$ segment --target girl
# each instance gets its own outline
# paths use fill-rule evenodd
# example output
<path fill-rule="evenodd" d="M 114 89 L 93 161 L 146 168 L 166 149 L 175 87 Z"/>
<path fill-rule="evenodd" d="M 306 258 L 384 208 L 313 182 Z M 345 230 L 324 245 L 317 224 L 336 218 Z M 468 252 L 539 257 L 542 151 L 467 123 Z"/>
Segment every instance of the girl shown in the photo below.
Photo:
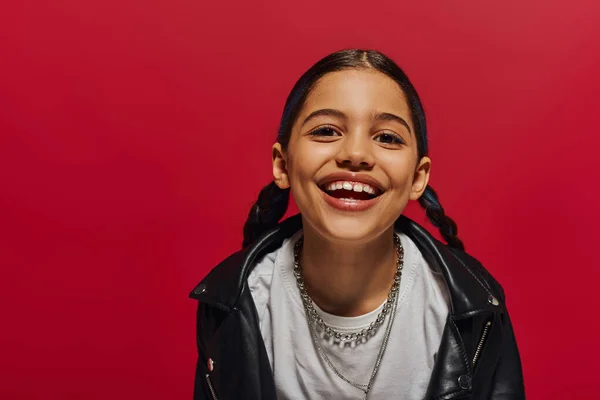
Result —
<path fill-rule="evenodd" d="M 197 320 L 198 358 L 194 399 L 516 399 L 525 398 L 520 359 L 502 288 L 477 261 L 465 253 L 454 222 L 445 213 L 434 190 L 428 184 L 431 170 L 424 112 L 417 94 L 404 72 L 391 60 L 377 51 L 345 50 L 331 54 L 314 65 L 299 79 L 287 99 L 277 140 L 272 149 L 273 181 L 262 189 L 244 227 L 243 249 L 219 264 L 190 294 L 199 301 Z M 438 242 L 423 228 L 402 215 L 409 200 L 417 200 L 447 243 Z M 301 214 L 279 223 L 287 208 L 291 190 Z"/>

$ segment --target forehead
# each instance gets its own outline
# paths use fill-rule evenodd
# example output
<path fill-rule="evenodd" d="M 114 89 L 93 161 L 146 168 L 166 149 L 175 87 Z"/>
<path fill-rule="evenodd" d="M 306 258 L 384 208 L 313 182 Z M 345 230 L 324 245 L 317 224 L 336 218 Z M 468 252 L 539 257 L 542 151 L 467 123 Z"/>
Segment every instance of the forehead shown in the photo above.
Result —
<path fill-rule="evenodd" d="M 410 120 L 410 112 L 405 95 L 397 83 L 392 79 L 379 71 L 367 69 L 350 69 L 327 74 L 318 81 L 307 98 L 301 114 L 307 114 L 318 109 L 328 108 L 337 109 L 351 116 L 360 116 L 376 112 L 387 112 L 397 114 Z"/>

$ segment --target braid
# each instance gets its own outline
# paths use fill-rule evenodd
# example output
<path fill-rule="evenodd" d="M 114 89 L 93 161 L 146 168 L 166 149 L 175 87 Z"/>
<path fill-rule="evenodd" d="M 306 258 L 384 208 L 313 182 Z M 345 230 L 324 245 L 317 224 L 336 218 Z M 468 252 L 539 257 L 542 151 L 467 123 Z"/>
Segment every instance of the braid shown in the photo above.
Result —
<path fill-rule="evenodd" d="M 289 189 L 281 189 L 272 181 L 260 191 L 257 201 L 252 207 L 249 213 L 248 218 L 244 225 L 243 232 L 244 237 L 242 247 L 245 247 L 250 244 L 266 231 L 276 226 L 287 210 L 289 199 Z"/>
<path fill-rule="evenodd" d="M 425 209 L 426 215 L 433 225 L 438 228 L 442 236 L 449 246 L 462 250 L 464 250 L 464 245 L 457 235 L 457 225 L 451 218 L 446 215 L 443 208 L 440 203 L 436 192 L 428 185 L 419 200 L 420 205 Z"/>

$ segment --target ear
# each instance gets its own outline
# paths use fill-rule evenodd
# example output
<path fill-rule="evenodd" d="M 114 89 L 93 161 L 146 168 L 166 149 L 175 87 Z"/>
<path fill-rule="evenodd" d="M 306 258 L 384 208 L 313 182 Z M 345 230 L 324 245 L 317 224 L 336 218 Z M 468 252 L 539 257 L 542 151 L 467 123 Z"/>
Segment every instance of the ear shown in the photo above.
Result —
<path fill-rule="evenodd" d="M 281 189 L 287 189 L 290 187 L 288 171 L 287 170 L 287 158 L 284 152 L 280 143 L 275 143 L 272 148 L 273 177 L 276 185 Z"/>
<path fill-rule="evenodd" d="M 411 186 L 410 200 L 418 200 L 421 196 L 425 190 L 427 186 L 429 181 L 431 165 L 431 161 L 429 157 L 422 157 L 417 165 L 414 176 L 412 187 Z"/>

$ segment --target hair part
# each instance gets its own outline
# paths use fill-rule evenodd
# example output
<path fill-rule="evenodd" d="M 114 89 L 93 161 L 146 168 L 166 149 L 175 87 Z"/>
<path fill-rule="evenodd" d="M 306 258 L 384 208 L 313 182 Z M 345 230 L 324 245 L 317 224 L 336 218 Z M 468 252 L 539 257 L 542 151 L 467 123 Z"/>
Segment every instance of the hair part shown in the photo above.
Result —
<path fill-rule="evenodd" d="M 428 155 L 428 144 L 425 114 L 421 102 L 415 89 L 407 76 L 394 61 L 378 51 L 372 50 L 348 49 L 333 53 L 321 59 L 303 74 L 293 87 L 285 103 L 277 137 L 277 142 L 286 150 L 290 140 L 292 129 L 307 98 L 321 78 L 330 73 L 350 69 L 371 69 L 381 72 L 395 81 L 404 93 L 410 110 L 417 140 L 417 147 L 419 159 Z M 259 236 L 277 225 L 288 209 L 290 189 L 281 189 L 272 181 L 261 190 L 258 199 L 251 209 L 243 230 L 244 235 L 243 248 L 255 241 Z M 438 228 L 442 236 L 449 246 L 464 250 L 463 244 L 457 236 L 457 225 L 451 218 L 446 215 L 437 195 L 433 189 L 428 185 L 419 201 L 431 223 Z"/>

